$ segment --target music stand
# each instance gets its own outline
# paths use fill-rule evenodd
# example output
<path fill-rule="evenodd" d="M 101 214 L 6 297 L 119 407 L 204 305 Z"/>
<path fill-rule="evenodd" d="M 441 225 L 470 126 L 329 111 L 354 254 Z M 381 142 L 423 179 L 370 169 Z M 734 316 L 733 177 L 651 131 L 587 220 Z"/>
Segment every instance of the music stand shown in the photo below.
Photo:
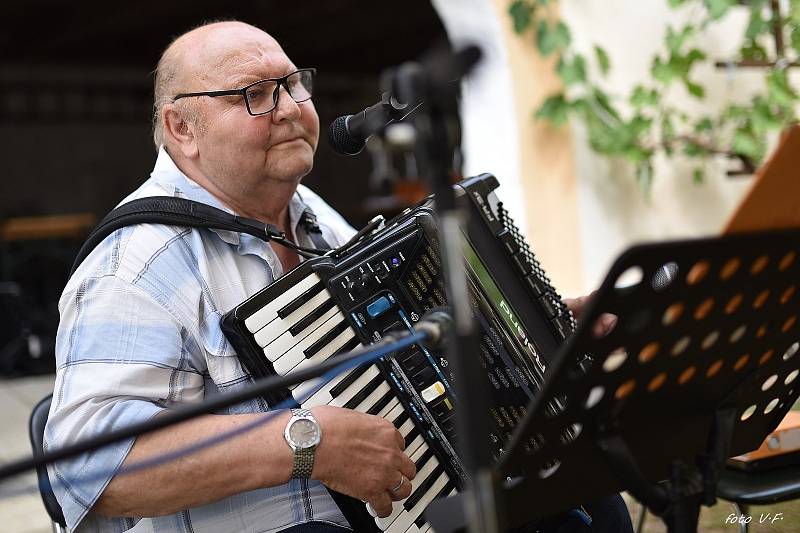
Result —
<path fill-rule="evenodd" d="M 670 531 L 695 531 L 700 504 L 713 505 L 718 473 L 727 457 L 755 449 L 778 424 L 799 396 L 800 295 L 800 230 L 788 230 L 635 246 L 624 253 L 614 264 L 577 329 L 556 358 L 545 383 L 513 437 L 508 452 L 499 465 L 499 471 L 508 481 L 502 491 L 510 527 L 626 489 L 664 519 Z M 603 312 L 619 316 L 618 326 L 607 337 L 594 338 L 591 327 Z M 577 365 L 588 352 L 595 359 L 587 370 Z M 625 284 L 632 275 L 639 282 Z"/>

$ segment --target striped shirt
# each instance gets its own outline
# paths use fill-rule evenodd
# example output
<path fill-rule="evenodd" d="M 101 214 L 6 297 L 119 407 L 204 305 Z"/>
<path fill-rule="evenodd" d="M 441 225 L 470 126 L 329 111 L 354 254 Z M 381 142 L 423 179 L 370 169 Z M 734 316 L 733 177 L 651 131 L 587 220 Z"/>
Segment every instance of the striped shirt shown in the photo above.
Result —
<path fill-rule="evenodd" d="M 252 382 L 219 327 L 221 315 L 282 275 L 282 266 L 269 244 L 249 235 L 225 231 L 150 224 L 123 228 L 110 235 L 89 255 L 68 282 L 59 304 L 61 318 L 57 338 L 57 371 L 53 401 L 45 434 L 46 448 L 55 448 L 149 419 L 174 405 L 200 401 L 208 395 L 239 390 Z M 89 512 L 134 444 L 132 438 L 50 467 L 49 474 L 69 528 L 81 532 L 272 532 L 312 520 L 347 524 L 325 488 L 316 481 L 293 480 L 284 485 L 241 493 L 208 505 L 157 518 L 107 518 Z M 174 196 L 201 202 L 231 212 L 209 193 L 183 175 L 162 147 L 150 178 L 124 201 L 151 196 Z M 305 209 L 314 210 L 326 241 L 334 247 L 347 241 L 355 232 L 344 219 L 315 194 L 301 184 L 289 205 L 290 222 L 298 244 L 312 246 L 300 220 Z M 263 400 L 255 400 L 226 409 L 223 413 L 252 413 L 268 410 Z"/>

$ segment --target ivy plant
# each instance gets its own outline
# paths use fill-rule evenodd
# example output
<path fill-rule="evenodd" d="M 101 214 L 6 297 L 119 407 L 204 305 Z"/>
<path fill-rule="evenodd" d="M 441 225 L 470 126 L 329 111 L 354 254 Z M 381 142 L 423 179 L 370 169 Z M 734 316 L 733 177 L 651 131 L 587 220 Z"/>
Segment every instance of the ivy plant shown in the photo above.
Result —
<path fill-rule="evenodd" d="M 738 160 L 744 172 L 751 172 L 765 157 L 769 135 L 796 121 L 795 107 L 800 97 L 789 81 L 787 73 L 800 56 L 800 0 L 789 0 L 789 13 L 781 13 L 778 0 L 666 0 L 672 9 L 684 9 L 695 6 L 702 15 L 680 27 L 668 27 L 662 50 L 652 58 L 649 73 L 625 95 L 609 94 L 603 87 L 603 80 L 612 68 L 611 58 L 601 46 L 594 45 L 591 54 L 582 54 L 573 49 L 570 28 L 555 15 L 557 0 L 511 0 L 508 10 L 516 33 L 531 38 L 542 57 L 555 57 L 555 67 L 564 89 L 546 98 L 534 115 L 559 127 L 575 116 L 585 123 L 591 148 L 601 154 L 626 158 L 635 165 L 637 178 L 647 190 L 653 181 L 653 158 L 657 153 L 686 155 L 694 162 L 694 181 L 703 182 L 705 164 L 710 157 L 721 155 Z M 710 59 L 699 45 L 707 27 L 725 17 L 733 9 L 746 9 L 750 15 L 736 60 L 736 68 L 757 68 L 764 73 L 765 90 L 748 101 L 729 103 L 717 114 L 691 114 L 672 103 L 665 93 L 676 86 L 682 86 L 690 96 L 702 101 L 706 95 L 704 84 L 692 73 L 697 65 Z"/>

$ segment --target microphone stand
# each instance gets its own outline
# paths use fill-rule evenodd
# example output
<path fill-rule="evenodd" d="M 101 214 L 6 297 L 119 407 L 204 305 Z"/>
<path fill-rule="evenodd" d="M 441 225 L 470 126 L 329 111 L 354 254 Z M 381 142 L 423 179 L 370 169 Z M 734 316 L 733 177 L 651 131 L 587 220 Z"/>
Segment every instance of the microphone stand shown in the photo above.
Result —
<path fill-rule="evenodd" d="M 427 103 L 414 116 L 417 156 L 423 176 L 435 194 L 435 207 L 440 229 L 439 245 L 449 304 L 453 311 L 453 331 L 448 343 L 448 358 L 453 368 L 458 406 L 456 416 L 459 452 L 471 479 L 471 486 L 465 495 L 465 511 L 469 530 L 478 533 L 495 533 L 499 531 L 495 481 L 492 471 L 492 459 L 488 443 L 488 384 L 480 365 L 479 340 L 472 316 L 470 298 L 467 286 L 462 246 L 463 239 L 462 228 L 469 224 L 468 213 L 458 206 L 452 182 L 457 173 L 453 167 L 460 138 L 457 93 L 458 85 L 452 82 L 464 76 L 479 61 L 480 51 L 475 47 L 469 47 L 458 53 L 433 56 L 423 63 L 408 63 L 384 74 L 385 82 L 392 84 L 392 94 L 398 94 L 402 101 Z"/>

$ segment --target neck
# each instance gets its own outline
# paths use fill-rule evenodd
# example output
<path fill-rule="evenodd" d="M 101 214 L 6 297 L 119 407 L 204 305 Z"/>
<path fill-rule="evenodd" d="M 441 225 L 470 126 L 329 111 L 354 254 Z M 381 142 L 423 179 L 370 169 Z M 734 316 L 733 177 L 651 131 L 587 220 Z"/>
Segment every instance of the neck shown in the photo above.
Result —
<path fill-rule="evenodd" d="M 209 179 L 195 167 L 190 165 L 185 168 L 181 168 L 185 175 L 205 189 L 224 205 L 234 211 L 237 215 L 253 219 L 276 226 L 288 235 L 292 235 L 289 220 L 289 204 L 296 191 L 298 182 L 291 182 L 276 180 L 266 180 L 253 187 L 242 187 L 231 190 L 218 186 L 213 180 Z"/>

